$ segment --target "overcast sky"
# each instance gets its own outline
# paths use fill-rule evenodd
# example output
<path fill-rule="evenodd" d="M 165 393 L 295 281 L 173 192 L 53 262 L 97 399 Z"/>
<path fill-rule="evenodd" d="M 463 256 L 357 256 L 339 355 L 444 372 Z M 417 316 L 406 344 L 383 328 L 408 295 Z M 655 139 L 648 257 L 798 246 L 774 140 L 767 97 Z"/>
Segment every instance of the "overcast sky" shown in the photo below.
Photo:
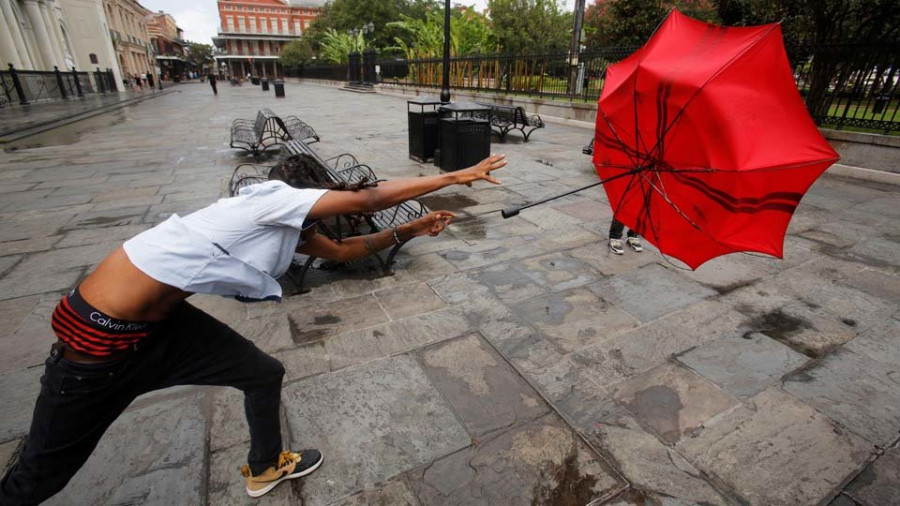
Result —
<path fill-rule="evenodd" d="M 162 10 L 174 17 L 179 27 L 183 29 L 185 39 L 206 44 L 211 44 L 211 38 L 217 34 L 219 23 L 216 0 L 195 0 L 191 1 L 177 0 L 138 0 L 142 5 L 155 12 Z M 487 0 L 452 0 L 452 3 L 469 4 L 474 4 L 479 11 L 485 9 L 487 5 Z M 566 9 L 571 9 L 574 4 L 573 0 L 564 0 L 562 3 Z"/>

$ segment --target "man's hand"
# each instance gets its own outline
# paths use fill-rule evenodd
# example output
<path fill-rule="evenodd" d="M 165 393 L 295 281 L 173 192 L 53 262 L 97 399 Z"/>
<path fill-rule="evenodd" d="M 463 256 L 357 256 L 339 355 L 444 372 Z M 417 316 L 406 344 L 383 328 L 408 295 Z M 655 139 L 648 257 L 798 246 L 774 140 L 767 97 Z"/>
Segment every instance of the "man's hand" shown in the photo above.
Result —
<path fill-rule="evenodd" d="M 437 236 L 449 225 L 452 219 L 456 217 L 454 213 L 447 211 L 434 211 L 418 219 L 399 227 L 399 234 L 403 240 L 424 235 Z"/>
<path fill-rule="evenodd" d="M 493 155 L 483 160 L 476 165 L 456 172 L 455 175 L 457 183 L 471 186 L 472 182 L 478 180 L 484 180 L 496 184 L 500 184 L 500 181 L 489 174 L 493 171 L 502 168 L 507 164 L 506 158 L 504 154 Z"/>

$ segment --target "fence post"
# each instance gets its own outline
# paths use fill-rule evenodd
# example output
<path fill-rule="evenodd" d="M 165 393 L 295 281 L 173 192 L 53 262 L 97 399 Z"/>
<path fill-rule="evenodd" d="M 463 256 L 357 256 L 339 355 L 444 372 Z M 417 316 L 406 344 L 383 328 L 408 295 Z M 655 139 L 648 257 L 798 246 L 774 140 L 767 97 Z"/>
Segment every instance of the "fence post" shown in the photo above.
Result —
<path fill-rule="evenodd" d="M 104 94 L 106 90 L 105 89 L 104 83 L 99 67 L 96 67 L 95 75 L 95 79 L 97 83 L 97 85 L 101 94 Z"/>
<path fill-rule="evenodd" d="M 20 100 L 20 105 L 30 105 L 30 104 L 25 96 L 18 74 L 12 63 L 8 64 L 13 83 Z"/>
<path fill-rule="evenodd" d="M 67 100 L 67 95 L 61 72 L 59 70 L 58 66 L 54 66 L 54 69 L 58 86 L 62 100 Z"/>
<path fill-rule="evenodd" d="M 74 66 L 72 68 L 72 73 L 75 81 L 75 85 L 77 92 L 77 94 L 79 98 L 83 98 L 83 92 L 79 78 L 79 77 Z"/>

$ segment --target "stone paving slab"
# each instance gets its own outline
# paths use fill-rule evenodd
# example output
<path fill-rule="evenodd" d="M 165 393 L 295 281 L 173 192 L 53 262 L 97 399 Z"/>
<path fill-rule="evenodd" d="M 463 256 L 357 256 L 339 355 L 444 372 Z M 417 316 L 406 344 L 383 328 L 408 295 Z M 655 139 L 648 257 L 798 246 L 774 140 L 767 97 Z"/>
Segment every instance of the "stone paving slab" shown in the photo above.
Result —
<path fill-rule="evenodd" d="M 4 443 L 0 444 L 0 473 L 4 473 L 8 467 L 12 465 L 12 459 L 21 445 L 20 440 L 11 440 Z"/>
<path fill-rule="evenodd" d="M 39 366 L 28 369 L 21 370 L 0 375 L 0 404 L 3 408 L 0 412 L 0 441 L 6 441 L 10 439 L 27 435 L 30 427 L 34 405 L 41 388 L 40 380 L 45 367 Z"/>
<path fill-rule="evenodd" d="M 744 316 L 715 301 L 705 301 L 655 321 L 618 335 L 598 344 L 580 350 L 574 354 L 573 361 L 585 368 L 592 379 L 600 386 L 607 386 L 641 373 L 664 362 L 670 357 L 695 347 L 733 333 L 746 320 Z"/>
<path fill-rule="evenodd" d="M 165 397 L 148 405 L 131 407 L 110 427 L 89 459 L 64 490 L 45 503 L 49 505 L 94 504 L 163 504 L 176 498 L 180 505 L 201 505 L 206 483 L 204 448 L 206 425 L 202 398 L 195 394 Z"/>
<path fill-rule="evenodd" d="M 635 489 L 661 494 L 669 500 L 683 500 L 685 504 L 731 504 L 701 474 L 696 468 L 675 450 L 644 431 L 630 413 L 622 407 L 610 407 L 609 411 L 599 418 L 592 419 L 590 426 L 582 428 L 593 443 L 611 457 L 611 461 L 627 476 Z"/>
<path fill-rule="evenodd" d="M 889 449 L 873 463 L 871 464 L 845 488 L 844 493 L 865 506 L 885 505 L 894 504 L 900 500 L 900 449 L 894 447 Z"/>
<path fill-rule="evenodd" d="M 575 351 L 604 341 L 616 334 L 637 326 L 638 322 L 635 318 L 588 290 L 579 288 L 534 298 L 515 306 L 514 311 L 525 321 L 533 325 L 562 350 L 566 352 Z"/>
<path fill-rule="evenodd" d="M 755 333 L 747 333 L 742 336 L 727 336 L 687 352 L 677 357 L 679 361 L 694 370 L 738 399 L 746 399 L 755 395 L 781 380 L 782 376 L 802 366 L 807 362 L 807 358 L 763 334 Z"/>
<path fill-rule="evenodd" d="M 285 387 L 283 397 L 294 445 L 321 449 L 327 459 L 323 467 L 304 481 L 302 489 L 304 504 L 326 504 L 375 483 L 469 445 L 470 437 L 414 360 L 407 356 L 398 356 L 327 375 L 314 376 Z"/>
<path fill-rule="evenodd" d="M 632 413 L 639 423 L 655 433 L 666 443 L 674 444 L 684 438 L 700 431 L 705 423 L 717 415 L 724 413 L 737 406 L 738 401 L 698 375 L 674 363 L 667 363 L 618 385 L 614 393 L 614 399 Z"/>
<path fill-rule="evenodd" d="M 425 372 L 453 409 L 471 436 L 478 438 L 496 430 L 524 423 L 548 412 L 548 408 L 537 394 L 499 356 L 473 333 L 429 347 L 419 352 L 418 356 Z"/>
<path fill-rule="evenodd" d="M 784 389 L 809 405 L 877 445 L 886 446 L 896 441 L 900 432 L 900 390 L 897 386 L 898 364 L 872 360 L 865 355 L 855 353 L 848 349 L 841 349 L 834 352 L 810 367 L 797 372 L 784 379 Z"/>
<path fill-rule="evenodd" d="M 586 504 L 596 499 L 612 495 L 623 487 L 607 470 L 605 466 L 568 428 L 551 414 L 525 425 L 514 429 L 444 458 L 409 474 L 422 476 L 413 485 L 423 504 L 440 505 L 510 505 L 533 504 Z"/>
<path fill-rule="evenodd" d="M 770 388 L 750 400 L 747 404 L 707 425 L 697 437 L 684 439 L 677 444 L 680 452 L 698 468 L 721 479 L 751 504 L 779 505 L 798 504 L 814 504 L 828 497 L 865 462 L 871 450 L 871 445 L 861 438 L 841 428 L 826 417 L 781 391 Z"/>
<path fill-rule="evenodd" d="M 615 305 L 642 322 L 647 322 L 715 294 L 713 290 L 679 276 L 675 273 L 657 264 L 652 264 L 629 273 L 603 280 L 590 286 L 590 290 L 610 303 Z"/>

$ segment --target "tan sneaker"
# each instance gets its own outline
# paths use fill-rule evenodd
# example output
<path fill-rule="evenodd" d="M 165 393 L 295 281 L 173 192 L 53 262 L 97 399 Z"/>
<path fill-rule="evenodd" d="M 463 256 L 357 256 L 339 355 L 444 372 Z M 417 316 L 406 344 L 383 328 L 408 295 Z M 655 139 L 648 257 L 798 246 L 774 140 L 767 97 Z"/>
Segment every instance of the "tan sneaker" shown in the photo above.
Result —
<path fill-rule="evenodd" d="M 241 473 L 246 479 L 246 490 L 249 495 L 254 498 L 262 496 L 270 491 L 283 481 L 305 476 L 313 472 L 322 464 L 323 458 L 320 452 L 316 450 L 303 450 L 299 452 L 284 451 L 279 454 L 277 465 L 268 468 L 258 476 L 253 476 L 248 465 L 242 466 Z"/>

